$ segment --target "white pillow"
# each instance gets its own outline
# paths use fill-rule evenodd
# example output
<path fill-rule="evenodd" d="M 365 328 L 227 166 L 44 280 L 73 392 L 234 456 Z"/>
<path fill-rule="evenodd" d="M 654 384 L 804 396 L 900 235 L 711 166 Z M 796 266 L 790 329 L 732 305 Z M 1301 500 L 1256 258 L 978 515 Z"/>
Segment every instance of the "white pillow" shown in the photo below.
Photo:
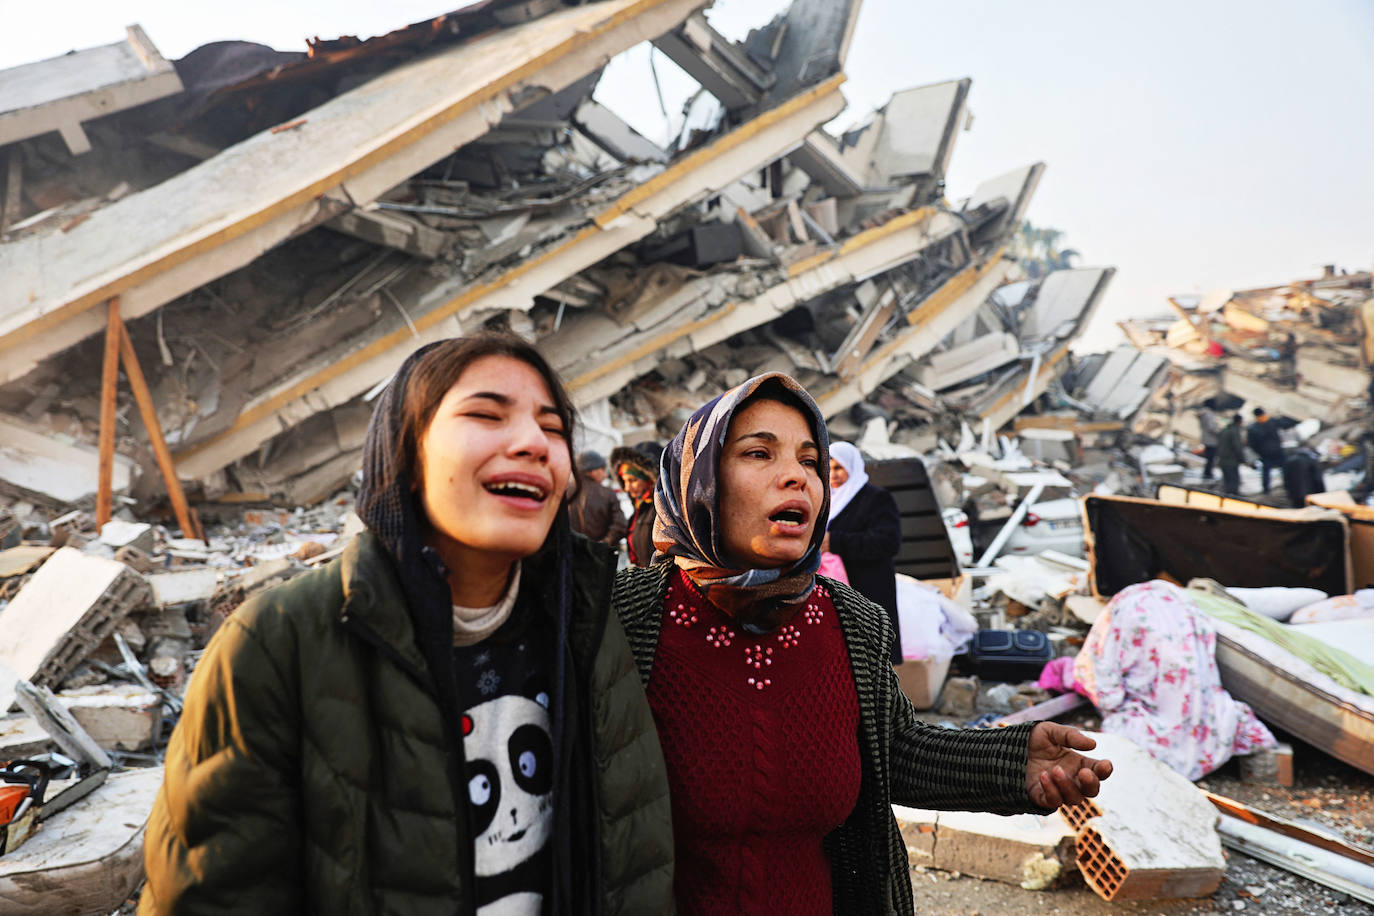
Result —
<path fill-rule="evenodd" d="M 1291 587 L 1265 587 L 1257 588 L 1227 587 L 1227 591 L 1245 604 L 1247 608 L 1262 615 L 1281 622 L 1286 620 L 1297 610 L 1308 605 L 1324 600 L 1329 596 L 1319 589 Z"/>

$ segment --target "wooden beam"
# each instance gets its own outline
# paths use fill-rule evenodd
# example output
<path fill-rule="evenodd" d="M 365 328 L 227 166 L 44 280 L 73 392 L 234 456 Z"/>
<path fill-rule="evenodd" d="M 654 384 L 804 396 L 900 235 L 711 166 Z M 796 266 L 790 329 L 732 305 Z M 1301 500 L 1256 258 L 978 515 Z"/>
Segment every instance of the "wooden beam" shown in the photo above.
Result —
<path fill-rule="evenodd" d="M 112 314 L 111 323 L 118 323 L 121 357 L 151 444 L 179 525 L 184 536 L 205 540 L 198 521 L 192 514 L 176 474 L 175 466 L 161 430 L 154 403 L 126 328 L 116 314 Z"/>
<path fill-rule="evenodd" d="M 115 417 L 120 347 L 122 324 L 119 313 L 119 296 L 109 300 L 102 373 L 100 410 L 98 480 L 96 507 L 96 526 L 102 526 L 111 519 L 112 512 L 112 489 L 115 435 Z"/>

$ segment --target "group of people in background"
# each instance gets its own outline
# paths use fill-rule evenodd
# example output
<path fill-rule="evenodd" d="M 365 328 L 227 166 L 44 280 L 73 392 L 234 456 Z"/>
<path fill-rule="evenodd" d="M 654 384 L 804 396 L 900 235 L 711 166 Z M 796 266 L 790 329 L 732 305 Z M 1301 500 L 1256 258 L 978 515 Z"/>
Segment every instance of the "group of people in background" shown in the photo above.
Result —
<path fill-rule="evenodd" d="M 1281 479 L 1290 504 L 1299 508 L 1305 505 L 1307 496 L 1325 490 L 1320 458 L 1305 441 L 1289 447 L 1284 446 L 1283 432 L 1297 425 L 1292 421 L 1272 417 L 1261 406 L 1253 409 L 1253 422 L 1246 428 L 1242 413 L 1233 413 L 1224 427 L 1215 409 L 1215 403 L 1209 400 L 1198 409 L 1205 460 L 1204 479 L 1213 480 L 1213 467 L 1220 468 L 1224 495 L 1238 496 L 1240 492 L 1240 467 L 1247 463 L 1247 447 L 1259 461 L 1263 494 L 1269 496 L 1275 478 Z"/>
<path fill-rule="evenodd" d="M 1041 813 L 1094 796 L 1112 764 L 1084 756 L 1095 743 L 1076 729 L 1045 720 L 996 729 L 949 729 L 920 722 L 893 673 L 895 503 L 867 480 L 858 450 L 829 442 L 824 416 L 802 386 L 779 372 L 753 378 L 700 407 L 659 455 L 628 449 L 572 460 L 577 417 L 561 381 L 533 346 L 509 334 L 490 332 L 426 345 L 403 364 L 377 403 L 367 437 L 358 513 L 367 526 L 335 561 L 248 600 L 219 628 L 196 668 L 166 757 L 165 780 L 146 829 L 143 913 L 456 913 L 465 916 L 568 914 L 913 914 L 908 854 L 891 806 Z M 612 514 L 594 476 L 608 464 L 634 505 L 625 533 L 633 565 L 617 573 Z M 824 552 L 840 556 L 856 589 L 817 573 Z M 572 532 L 572 519 L 606 525 L 598 542 Z"/>

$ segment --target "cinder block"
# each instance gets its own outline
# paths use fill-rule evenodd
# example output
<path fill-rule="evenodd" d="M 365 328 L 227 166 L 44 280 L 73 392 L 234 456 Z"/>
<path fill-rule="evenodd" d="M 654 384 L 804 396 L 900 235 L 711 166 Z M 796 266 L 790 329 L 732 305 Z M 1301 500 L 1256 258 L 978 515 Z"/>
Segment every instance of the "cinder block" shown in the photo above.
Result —
<path fill-rule="evenodd" d="M 1093 733 L 1098 745 L 1094 755 L 1111 759 L 1115 770 L 1094 800 L 1061 808 L 1059 814 L 1077 833 L 1077 866 L 1088 886 L 1107 901 L 1206 896 L 1217 890 L 1225 875 L 1225 863 L 1216 826 L 1219 815 L 1203 793 L 1194 784 L 1150 756 L 1125 737 Z"/>
<path fill-rule="evenodd" d="M 107 637 L 130 612 L 149 603 L 152 592 L 143 577 L 121 563 L 85 554 L 65 546 L 52 555 L 25 585 L 0 617 L 0 661 L 20 676 L 39 686 L 56 686 Z"/>

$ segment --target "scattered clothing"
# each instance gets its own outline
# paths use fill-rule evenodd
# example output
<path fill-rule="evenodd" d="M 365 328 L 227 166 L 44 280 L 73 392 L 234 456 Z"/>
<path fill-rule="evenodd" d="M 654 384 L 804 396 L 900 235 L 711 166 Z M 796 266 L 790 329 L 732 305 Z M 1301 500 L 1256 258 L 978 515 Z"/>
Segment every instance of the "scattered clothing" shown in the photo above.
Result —
<path fill-rule="evenodd" d="M 1297 610 L 1288 618 L 1288 622 L 1295 625 L 1308 623 L 1327 622 L 1366 616 L 1374 614 L 1374 587 L 1357 590 L 1353 595 L 1341 595 L 1314 602 Z"/>
<path fill-rule="evenodd" d="M 1103 716 L 1102 731 L 1127 737 L 1160 761 L 1193 781 L 1220 767 L 1234 755 L 1277 746 L 1277 740 L 1247 704 L 1236 700 L 1222 687 L 1215 657 L 1216 631 L 1185 590 L 1164 581 L 1156 580 L 1128 587 L 1117 594 L 1094 623 L 1075 661 L 1074 675 Z"/>
<path fill-rule="evenodd" d="M 1203 612 L 1211 616 L 1260 635 L 1311 665 L 1343 687 L 1374 696 L 1374 665 L 1366 663 L 1350 653 L 1330 645 L 1304 632 L 1304 626 L 1285 625 L 1255 613 L 1231 600 L 1190 589 L 1189 594 Z"/>

